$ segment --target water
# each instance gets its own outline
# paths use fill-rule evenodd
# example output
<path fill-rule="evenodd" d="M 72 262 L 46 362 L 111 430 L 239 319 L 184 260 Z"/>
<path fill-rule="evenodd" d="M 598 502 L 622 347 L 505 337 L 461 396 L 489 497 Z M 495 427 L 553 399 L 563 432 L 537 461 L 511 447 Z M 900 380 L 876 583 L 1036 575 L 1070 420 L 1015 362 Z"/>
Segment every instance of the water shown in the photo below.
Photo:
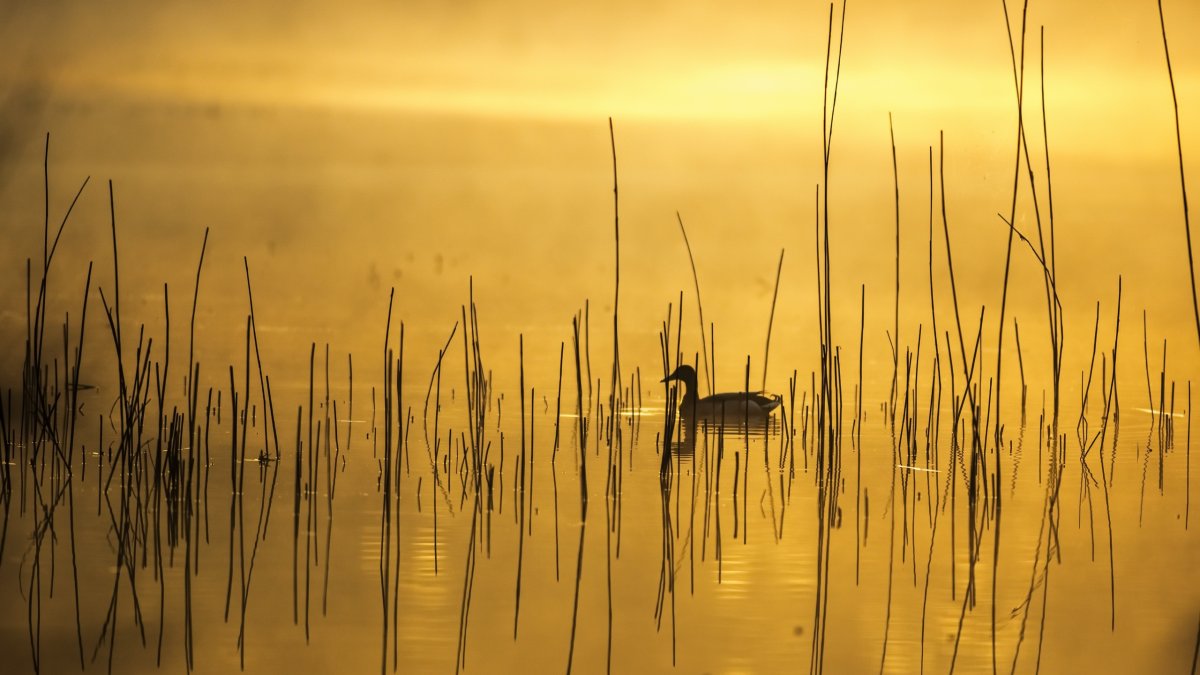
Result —
<path fill-rule="evenodd" d="M 1150 416 L 1126 393 L 1120 421 L 1089 454 L 1087 479 L 1069 431 L 1052 535 L 1044 518 L 1052 460 L 1033 411 L 1006 429 L 999 488 L 1001 537 L 996 549 L 994 515 L 987 516 L 976 573 L 976 601 L 959 625 L 968 573 L 965 463 L 947 478 L 949 424 L 944 416 L 937 460 L 924 458 L 923 426 L 915 468 L 896 467 L 887 416 L 867 409 L 860 448 L 855 435 L 844 434 L 839 483 L 822 493 L 813 438 L 787 445 L 787 429 L 701 437 L 693 454 L 677 458 L 667 490 L 660 483 L 658 446 L 664 418 L 655 404 L 622 419 L 622 443 L 611 448 L 592 431 L 586 451 L 589 502 L 583 518 L 575 417 L 561 416 L 558 453 L 554 453 L 555 404 L 532 406 L 533 464 L 520 484 L 520 421 L 511 395 L 489 412 L 483 428 L 495 481 L 476 507 L 469 474 L 453 469 L 463 458 L 457 439 L 467 417 L 460 389 L 438 414 L 441 433 L 456 439 L 436 462 L 423 439 L 428 424 L 417 417 L 399 458 L 394 520 L 383 545 L 382 453 L 361 408 L 339 423 L 334 457 L 317 456 L 317 491 L 296 504 L 293 431 L 282 432 L 283 458 L 264 466 L 248 457 L 241 499 L 230 499 L 229 410 L 209 435 L 210 464 L 197 466 L 190 533 L 169 541 L 166 506 L 144 508 L 135 565 L 136 594 L 125 572 L 117 583 L 115 671 L 185 670 L 185 607 L 190 598 L 196 672 L 225 672 L 238 666 L 243 554 L 247 572 L 244 666 L 248 672 L 380 669 L 386 649 L 402 671 L 449 672 L 461 647 L 466 671 L 554 670 L 613 671 L 783 672 L 803 668 L 817 651 L 832 671 L 947 669 L 975 672 L 991 670 L 993 568 L 995 576 L 995 645 L 1001 669 L 1033 670 L 1036 659 L 1049 673 L 1083 666 L 1105 671 L 1185 669 L 1192 653 L 1197 589 L 1184 582 L 1200 553 L 1191 534 L 1185 416 L 1175 418 L 1175 445 L 1162 450 Z M 55 538 L 36 546 L 30 535 L 35 513 L 44 513 L 53 477 L 37 482 L 24 464 L 9 465 L 15 482 L 8 511 L 4 649 L 31 665 L 27 605 L 38 562 L 42 672 L 72 672 L 78 668 L 71 535 L 78 569 L 79 619 L 87 668 L 105 667 L 110 644 L 100 640 L 116 577 L 117 487 L 99 488 L 109 474 L 90 448 L 55 516 Z M 381 583 L 398 584 L 396 622 L 384 631 Z M 837 499 L 837 512 L 823 535 L 817 499 Z M 424 388 L 409 384 L 404 398 L 417 408 Z M 329 502 L 326 463 L 336 468 L 335 498 Z M 135 595 L 144 626 L 145 647 L 132 608 Z M 252 449 L 263 439 L 260 420 L 250 434 Z M 715 468 L 718 440 L 724 451 L 719 482 Z M 612 466 L 617 483 L 606 487 L 605 468 Z M 503 471 L 498 454 L 501 431 L 506 445 Z M 1109 491 L 1099 484 L 1102 453 Z M 813 644 L 817 625 L 823 626 L 824 644 Z M 826 566 L 817 555 L 821 541 L 828 547 Z M 344 390 L 334 390 L 339 406 L 349 403 Z M 227 588 L 232 588 L 228 620 L 224 615 Z M 160 627 L 162 663 L 156 666 Z M 662 391 L 647 387 L 648 402 Z M 155 577 L 161 551 L 162 583 Z"/>

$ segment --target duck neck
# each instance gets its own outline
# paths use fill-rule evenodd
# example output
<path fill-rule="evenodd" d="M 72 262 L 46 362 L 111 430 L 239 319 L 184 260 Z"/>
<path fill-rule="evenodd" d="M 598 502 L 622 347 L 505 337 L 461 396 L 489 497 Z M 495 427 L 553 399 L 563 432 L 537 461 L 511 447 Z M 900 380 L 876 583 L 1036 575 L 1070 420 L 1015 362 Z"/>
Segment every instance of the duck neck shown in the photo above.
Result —
<path fill-rule="evenodd" d="M 697 390 L 698 388 L 696 379 L 693 377 L 683 379 L 685 387 L 682 402 L 686 409 L 692 409 L 699 400 Z"/>

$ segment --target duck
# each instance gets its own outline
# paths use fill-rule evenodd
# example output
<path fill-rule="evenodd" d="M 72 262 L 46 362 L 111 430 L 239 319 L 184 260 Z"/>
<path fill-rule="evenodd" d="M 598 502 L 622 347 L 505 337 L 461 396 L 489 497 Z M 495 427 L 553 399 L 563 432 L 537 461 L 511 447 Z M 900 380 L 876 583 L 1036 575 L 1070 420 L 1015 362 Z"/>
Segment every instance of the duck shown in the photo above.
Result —
<path fill-rule="evenodd" d="M 733 423 L 747 416 L 752 419 L 761 420 L 769 417 L 774 409 L 781 405 L 783 396 L 762 391 L 754 392 L 726 392 L 714 394 L 703 398 L 698 398 L 697 373 L 691 365 L 682 364 L 660 382 L 666 383 L 676 381 L 684 383 L 684 395 L 680 405 L 680 411 L 686 417 L 694 417 L 700 419 L 718 419 L 723 416 Z"/>

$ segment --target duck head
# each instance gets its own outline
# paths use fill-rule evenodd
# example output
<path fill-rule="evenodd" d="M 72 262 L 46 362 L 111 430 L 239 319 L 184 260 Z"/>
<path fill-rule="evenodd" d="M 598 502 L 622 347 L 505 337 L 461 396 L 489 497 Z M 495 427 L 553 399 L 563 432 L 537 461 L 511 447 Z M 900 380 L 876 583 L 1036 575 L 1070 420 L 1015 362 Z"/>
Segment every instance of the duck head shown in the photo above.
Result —
<path fill-rule="evenodd" d="M 677 369 L 661 381 L 664 383 L 675 381 L 682 381 L 691 391 L 695 390 L 697 383 L 697 375 L 695 370 L 691 365 L 682 364 Z"/>

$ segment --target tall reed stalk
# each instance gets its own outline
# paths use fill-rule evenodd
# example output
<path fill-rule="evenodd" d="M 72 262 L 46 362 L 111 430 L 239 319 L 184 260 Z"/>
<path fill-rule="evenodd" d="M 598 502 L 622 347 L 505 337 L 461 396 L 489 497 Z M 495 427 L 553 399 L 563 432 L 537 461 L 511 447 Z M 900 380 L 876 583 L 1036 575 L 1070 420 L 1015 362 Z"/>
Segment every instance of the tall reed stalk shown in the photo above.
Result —
<path fill-rule="evenodd" d="M 1162 0 L 1158 0 L 1157 5 L 1168 77 L 1171 90 L 1176 138 L 1182 202 L 1182 207 L 1185 231 L 1185 241 L 1187 248 L 1190 287 L 1193 301 L 1193 311 L 1198 340 L 1200 340 L 1200 302 L 1197 295 L 1196 276 L 1190 224 L 1186 178 L 1185 174 L 1178 100 L 1177 96 L 1168 41 Z"/>

